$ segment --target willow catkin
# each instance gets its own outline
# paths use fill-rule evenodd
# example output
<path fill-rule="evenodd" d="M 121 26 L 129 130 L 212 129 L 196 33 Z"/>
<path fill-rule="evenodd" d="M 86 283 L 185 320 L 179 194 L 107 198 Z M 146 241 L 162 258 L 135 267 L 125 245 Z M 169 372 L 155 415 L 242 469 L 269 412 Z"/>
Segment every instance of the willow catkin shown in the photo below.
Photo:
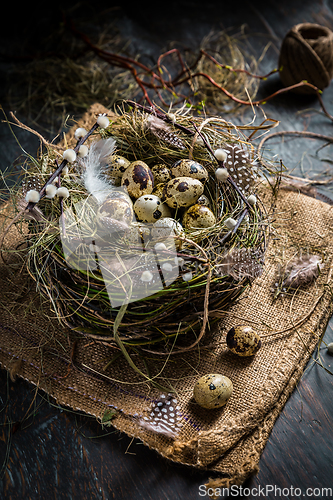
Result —
<path fill-rule="evenodd" d="M 333 32 L 325 26 L 311 23 L 300 23 L 291 28 L 285 37 L 282 43 L 279 60 L 280 76 L 282 82 L 285 87 L 290 86 L 305 80 L 314 85 L 321 90 L 328 87 L 333 76 Z M 314 93 L 314 89 L 304 86 L 294 90 L 294 92 L 301 93 Z"/>

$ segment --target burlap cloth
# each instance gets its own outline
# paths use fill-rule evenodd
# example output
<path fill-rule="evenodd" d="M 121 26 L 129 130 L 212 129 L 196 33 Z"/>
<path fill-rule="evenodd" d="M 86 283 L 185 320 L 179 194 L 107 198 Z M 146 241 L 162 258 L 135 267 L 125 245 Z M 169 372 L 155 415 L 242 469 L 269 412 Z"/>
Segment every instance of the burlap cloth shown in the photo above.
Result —
<path fill-rule="evenodd" d="M 139 439 L 162 455 L 174 461 L 193 466 L 219 472 L 222 478 L 209 481 L 210 486 L 228 486 L 241 483 L 258 469 L 259 459 L 275 421 L 298 381 L 332 313 L 331 296 L 331 266 L 333 247 L 333 211 L 331 206 L 301 194 L 281 190 L 277 198 L 274 213 L 273 231 L 267 253 L 264 273 L 229 310 L 212 313 L 221 315 L 218 327 L 208 330 L 199 348 L 189 353 L 176 355 L 168 360 L 151 355 L 146 357 L 153 378 L 165 386 L 172 386 L 177 397 L 183 424 L 177 438 L 173 439 L 148 431 L 138 425 L 138 417 L 150 415 L 151 402 L 160 395 L 160 391 L 152 387 L 131 369 L 120 355 L 107 367 L 117 350 L 60 327 L 46 299 L 41 299 L 35 291 L 35 286 L 26 273 L 24 259 L 13 254 L 4 253 L 4 259 L 17 265 L 9 267 L 2 260 L 0 269 L 1 309 L 0 332 L 0 362 L 2 367 L 43 389 L 59 403 L 75 410 L 80 410 L 105 420 L 110 409 L 118 410 L 111 423 L 115 428 Z M 278 266 L 299 251 L 321 254 L 326 264 L 319 278 L 308 287 L 274 301 L 271 289 L 275 282 Z M 232 397 L 224 408 L 212 411 L 199 408 L 192 399 L 192 389 L 196 380 L 205 373 L 222 373 L 232 380 L 234 388 Z M 239 324 L 249 324 L 262 336 L 263 346 L 253 358 L 238 358 L 226 349 L 225 336 L 230 327 Z M 88 126 L 94 121 L 100 107 L 94 106 L 83 118 L 81 125 Z M 19 232 L 13 227 L 5 241 L 5 247 L 16 247 Z M 140 356 L 135 356 L 135 362 L 144 370 Z M 269 194 L 265 203 L 270 210 Z M 69 144 L 73 135 L 71 131 L 68 135 Z"/>

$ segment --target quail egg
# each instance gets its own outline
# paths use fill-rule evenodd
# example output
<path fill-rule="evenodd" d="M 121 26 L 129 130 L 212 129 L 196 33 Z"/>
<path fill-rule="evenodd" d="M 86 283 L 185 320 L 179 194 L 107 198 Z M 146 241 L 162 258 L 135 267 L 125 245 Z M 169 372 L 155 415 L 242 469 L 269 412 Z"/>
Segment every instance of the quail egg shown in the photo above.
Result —
<path fill-rule="evenodd" d="M 179 222 L 174 219 L 169 217 L 165 217 L 160 219 L 155 223 L 151 229 L 151 234 L 153 241 L 163 241 L 165 244 L 167 241 L 172 242 L 174 241 L 175 245 L 179 248 L 182 244 L 181 240 L 173 237 L 176 236 L 184 236 L 184 231 L 182 226 Z"/>
<path fill-rule="evenodd" d="M 202 407 L 208 409 L 214 409 L 219 408 L 225 405 L 232 394 L 233 388 L 233 384 L 229 378 L 220 374 L 207 374 L 200 378 L 196 383 L 194 387 L 193 394 L 195 401 Z"/>
<path fill-rule="evenodd" d="M 261 340 L 259 335 L 249 326 L 239 325 L 241 326 L 232 327 L 227 334 L 226 340 L 228 348 L 235 354 L 243 357 L 248 356 L 252 356 L 258 351 L 261 346 Z"/>
<path fill-rule="evenodd" d="M 135 201 L 134 206 L 134 211 L 139 220 L 143 222 L 152 223 L 163 217 L 170 217 L 171 213 L 170 208 L 156 195 L 151 194 L 141 196 Z"/>
<path fill-rule="evenodd" d="M 101 205 L 98 209 L 97 214 L 97 221 L 100 227 L 101 227 L 109 232 L 120 231 L 126 231 L 133 218 L 133 207 L 131 201 L 125 196 L 114 197 L 112 193 L 110 198 L 109 196 Z"/>
<path fill-rule="evenodd" d="M 159 183 L 158 185 L 154 184 L 154 188 L 152 192 L 152 194 L 156 195 L 157 196 L 162 200 L 164 199 L 164 193 L 165 183 Z"/>
<path fill-rule="evenodd" d="M 123 242 L 128 245 L 140 245 L 145 244 L 149 240 L 150 234 L 150 229 L 146 224 L 136 222 L 132 222 L 128 230 L 125 234 L 123 238 Z"/>
<path fill-rule="evenodd" d="M 199 180 L 188 177 L 178 177 L 171 180 L 166 184 L 164 191 L 164 196 L 167 204 L 172 208 L 188 207 L 196 202 L 199 197 L 203 194 L 204 188 L 203 184 Z"/>
<path fill-rule="evenodd" d="M 173 178 L 182 177 L 190 177 L 198 180 L 204 183 L 208 180 L 208 171 L 200 164 L 193 160 L 187 159 L 181 159 L 174 163 L 170 169 Z"/>
<path fill-rule="evenodd" d="M 153 174 L 154 178 L 154 184 L 164 183 L 168 182 L 171 178 L 171 174 L 169 168 L 164 164 L 158 164 L 153 166 L 151 170 Z"/>
<path fill-rule="evenodd" d="M 216 221 L 215 216 L 209 207 L 197 203 L 189 207 L 184 214 L 182 221 L 184 227 L 189 229 L 192 228 L 206 228 L 215 225 Z"/>
<path fill-rule="evenodd" d="M 150 169 L 147 164 L 142 161 L 138 160 L 131 163 L 127 168 L 122 176 L 121 185 L 126 188 L 129 195 L 133 198 L 138 198 L 143 195 L 152 193 L 154 184 L 154 180 L 153 175 Z"/>
<path fill-rule="evenodd" d="M 206 195 L 203 194 L 198 198 L 197 203 L 208 207 L 211 207 L 211 203 L 209 199 Z"/>
<path fill-rule="evenodd" d="M 109 180 L 113 181 L 116 186 L 119 186 L 121 183 L 121 179 L 125 171 L 128 167 L 131 162 L 122 156 L 118 155 L 113 155 L 108 158 L 107 164 L 102 168 L 103 175 Z"/>

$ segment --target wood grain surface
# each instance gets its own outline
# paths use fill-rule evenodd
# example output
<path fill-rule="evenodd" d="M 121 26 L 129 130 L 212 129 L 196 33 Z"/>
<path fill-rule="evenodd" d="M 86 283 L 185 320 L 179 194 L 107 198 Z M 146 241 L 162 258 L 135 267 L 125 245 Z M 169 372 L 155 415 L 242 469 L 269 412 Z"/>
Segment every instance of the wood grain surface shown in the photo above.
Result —
<path fill-rule="evenodd" d="M 77 500 L 123 500 L 191 500 L 203 498 L 203 485 L 215 474 L 179 465 L 163 458 L 152 450 L 109 427 L 102 429 L 95 419 L 59 407 L 43 393 L 22 379 L 11 380 L 6 371 L 0 369 L 0 500 Z M 248 2 L 170 2 L 162 4 L 137 2 L 120 5 L 114 2 L 82 3 L 61 2 L 51 6 L 9 4 L 0 32 L 0 55 L 1 103 L 7 113 L 11 109 L 9 96 L 12 82 L 8 77 L 15 65 L 20 64 L 42 51 L 44 41 L 61 20 L 61 11 L 75 12 L 76 20 L 97 19 L 96 11 L 105 12 L 105 18 L 121 14 L 119 30 L 152 59 L 172 39 L 184 45 L 199 42 L 213 28 L 246 25 L 246 32 L 256 34 L 252 44 L 261 50 L 269 38 L 271 45 L 270 57 L 262 68 L 270 70 L 274 67 L 282 38 L 292 25 L 303 21 L 333 23 L 333 1 L 292 0 L 258 1 Z M 259 474 L 244 483 L 245 495 L 235 490 L 235 498 L 313 498 L 328 499 L 333 497 L 326 488 L 333 488 L 333 440 L 332 423 L 333 407 L 332 376 L 317 364 L 310 362 L 303 376 L 278 419 L 261 458 Z M 289 130 L 306 128 L 319 133 L 332 135 L 332 123 L 322 115 L 316 99 L 288 96 L 281 97 L 267 104 L 266 113 L 281 121 L 282 127 Z M 298 175 L 313 174 L 327 168 L 332 172 L 331 163 L 315 162 L 316 150 L 323 144 L 299 140 L 276 140 L 270 144 L 271 151 L 282 156 L 287 167 Z M 2 123 L 0 127 L 0 166 L 4 171 L 21 153 L 20 145 L 32 155 L 36 152 L 39 140 L 25 132 L 16 129 L 17 142 L 7 125 Z M 40 130 L 46 137 L 53 138 L 61 121 L 50 124 L 42 113 L 39 124 Z M 261 85 L 258 96 L 265 96 L 281 87 L 277 75 Z M 333 113 L 333 86 L 324 91 L 323 98 L 328 110 Z M 333 359 L 323 346 L 320 353 L 325 367 L 333 372 Z M 324 338 L 326 342 L 333 341 L 332 319 Z M 31 126 L 28 108 L 19 118 Z M 326 157 L 332 159 L 331 149 L 326 148 Z M 313 158 L 309 152 L 309 145 L 313 144 Z M 295 489 L 300 489 L 301 495 L 294 495 Z M 98 34 L 98 24 L 91 30 Z"/>

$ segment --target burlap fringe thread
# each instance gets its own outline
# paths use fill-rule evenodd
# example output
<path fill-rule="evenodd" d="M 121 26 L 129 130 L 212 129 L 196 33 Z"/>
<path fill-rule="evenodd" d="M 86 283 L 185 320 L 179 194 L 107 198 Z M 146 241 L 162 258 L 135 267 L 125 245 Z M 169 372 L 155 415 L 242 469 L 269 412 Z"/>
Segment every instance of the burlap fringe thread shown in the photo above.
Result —
<path fill-rule="evenodd" d="M 330 291 L 333 250 L 331 230 L 333 226 L 333 212 L 331 206 L 298 193 L 280 191 L 276 201 L 275 218 L 275 238 L 268 248 L 264 275 L 256 280 L 247 294 L 227 311 L 222 311 L 219 329 L 207 332 L 201 344 L 200 352 L 185 353 L 174 363 L 165 367 L 164 377 L 172 379 L 184 420 L 178 438 L 174 441 L 146 430 L 139 426 L 135 415 L 149 415 L 151 401 L 160 394 L 143 384 L 137 386 L 135 395 L 131 382 L 141 382 L 120 357 L 106 373 L 110 380 L 98 380 L 72 368 L 70 363 L 63 364 L 59 356 L 54 356 L 54 350 L 61 342 L 65 354 L 70 358 L 76 340 L 75 361 L 98 371 L 114 354 L 108 346 L 78 338 L 70 330 L 60 329 L 50 310 L 48 320 L 35 314 L 25 318 L 23 305 L 10 311 L 4 306 L 0 329 L 0 361 L 2 366 L 10 371 L 12 377 L 19 376 L 38 386 L 62 405 L 94 415 L 101 421 L 106 409 L 115 408 L 119 412 L 112 422 L 114 427 L 132 437 L 138 438 L 146 445 L 172 461 L 220 473 L 222 477 L 210 480 L 206 487 L 214 489 L 239 485 L 258 470 L 259 460 L 275 421 L 296 385 L 332 313 L 332 304 Z M 325 269 L 316 282 L 305 290 L 273 302 L 271 288 L 279 262 L 289 258 L 300 248 L 320 252 L 325 258 Z M 192 389 L 197 377 L 213 371 L 223 373 L 233 380 L 234 394 L 223 409 L 213 412 L 196 407 L 192 398 Z M 236 322 L 250 324 L 263 336 L 263 346 L 252 360 L 238 359 L 225 348 L 225 334 Z M 86 114 L 79 125 L 87 128 L 104 109 L 97 105 Z M 4 299 L 12 279 L 2 264 L 0 271 L 0 284 Z M 4 245 L 14 244 L 15 238 L 11 232 Z M 73 136 L 73 130 L 67 135 L 67 144 L 71 143 Z M 43 306 L 47 313 L 48 304 L 43 301 Z M 41 345 L 43 350 L 41 363 Z"/>

